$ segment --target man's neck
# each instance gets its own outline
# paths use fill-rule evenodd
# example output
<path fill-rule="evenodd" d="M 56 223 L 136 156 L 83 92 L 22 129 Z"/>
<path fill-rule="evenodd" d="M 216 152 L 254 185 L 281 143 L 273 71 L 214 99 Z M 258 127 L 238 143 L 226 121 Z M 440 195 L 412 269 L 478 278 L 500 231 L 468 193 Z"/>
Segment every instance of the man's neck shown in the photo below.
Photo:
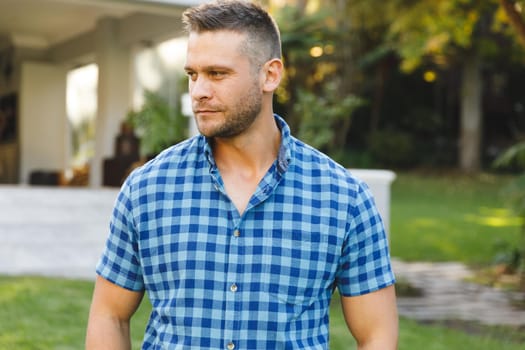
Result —
<path fill-rule="evenodd" d="M 256 190 L 261 180 L 265 175 L 278 156 L 281 140 L 281 136 L 280 131 L 275 122 L 273 116 L 270 124 L 268 120 L 264 123 L 255 126 L 251 130 L 237 137 L 224 139 L 218 138 L 214 139 L 212 144 L 215 161 L 223 180 L 226 192 L 240 214 L 242 215 L 248 204 L 250 199 Z"/>
<path fill-rule="evenodd" d="M 249 130 L 241 135 L 231 138 L 214 138 L 212 142 L 213 152 L 216 164 L 221 172 L 228 171 L 244 172 L 254 174 L 265 173 L 277 157 L 281 142 L 281 134 L 272 115 L 270 123 L 267 117 L 267 120 L 258 121 L 251 126 Z"/>

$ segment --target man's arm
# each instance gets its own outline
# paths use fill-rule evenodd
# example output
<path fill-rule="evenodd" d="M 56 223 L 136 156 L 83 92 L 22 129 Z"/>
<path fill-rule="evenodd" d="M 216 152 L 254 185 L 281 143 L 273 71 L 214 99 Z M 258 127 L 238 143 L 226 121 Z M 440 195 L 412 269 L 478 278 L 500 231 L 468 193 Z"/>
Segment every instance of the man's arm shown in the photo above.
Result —
<path fill-rule="evenodd" d="M 379 349 L 384 350 L 393 350 L 397 349 L 398 335 L 398 320 L 395 291 L 394 286 L 390 286 L 368 294 L 352 297 L 341 297 L 343 312 L 348 327 L 356 340 L 358 345 L 358 349 L 363 350 Z"/>
<path fill-rule="evenodd" d="M 130 336 L 130 331 L 129 327 L 131 318 L 139 306 L 144 294 L 143 292 L 135 292 L 125 289 L 114 284 L 99 276 L 98 275 L 95 285 L 92 302 L 90 310 L 86 338 L 86 350 L 98 350 L 107 349 L 118 350 L 131 349 Z"/>

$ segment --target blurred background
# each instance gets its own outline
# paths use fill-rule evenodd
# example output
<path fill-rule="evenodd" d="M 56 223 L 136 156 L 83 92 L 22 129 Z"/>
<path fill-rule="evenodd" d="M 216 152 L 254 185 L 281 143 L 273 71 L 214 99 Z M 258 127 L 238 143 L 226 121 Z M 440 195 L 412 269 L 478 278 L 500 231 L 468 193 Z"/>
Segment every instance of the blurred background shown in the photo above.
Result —
<path fill-rule="evenodd" d="M 401 349 L 524 349 L 525 335 L 525 0 L 261 0 L 280 24 L 286 75 L 275 97 L 275 111 L 286 119 L 295 135 L 326 153 L 346 167 L 354 169 L 388 169 L 395 173 L 391 194 L 389 232 L 398 275 L 401 316 Z M 26 244 L 42 233 L 42 224 L 51 221 L 37 210 L 59 204 L 46 202 L 52 195 L 42 189 L 73 189 L 78 202 L 56 215 L 56 226 L 66 210 L 72 210 L 89 237 L 89 222 L 105 223 L 108 213 L 100 213 L 101 204 L 90 191 L 116 191 L 129 172 L 165 148 L 196 133 L 187 94 L 187 79 L 183 70 L 186 41 L 180 18 L 186 7 L 207 1 L 169 0 L 0 0 L 0 204 L 14 211 L 0 210 L 0 239 L 5 243 L 0 273 L 14 274 L 11 244 L 26 234 Z M 34 349 L 79 348 L 92 283 L 67 279 L 54 280 L 0 276 L 0 348 Z M 333 310 L 333 349 L 347 349 L 349 339 L 339 314 Z M 135 344 L 139 344 L 148 306 L 138 316 Z M 20 231 L 20 218 L 35 218 L 35 225 Z M 480 302 L 464 313 L 459 312 L 468 300 Z M 13 188 L 33 190 L 34 196 L 10 192 Z M 19 323 L 5 322 L 26 313 L 32 315 Z M 62 333 L 57 331 L 64 323 L 77 325 Z M 64 319 L 65 309 L 74 310 L 70 319 Z M 36 332 L 45 323 L 51 329 Z M 443 301 L 430 298 L 441 293 Z M 27 210 L 14 215 L 16 207 Z"/>
<path fill-rule="evenodd" d="M 275 16 L 281 28 L 285 62 L 287 69 L 284 83 L 277 94 L 275 110 L 287 119 L 296 135 L 324 151 L 347 167 L 408 169 L 419 168 L 443 168 L 472 173 L 491 169 L 495 159 L 522 139 L 525 131 L 525 96 L 522 92 L 525 38 L 523 2 L 514 0 L 370 1 L 348 0 L 261 1 Z M 46 0 L 1 0 L 0 20 L 0 183 L 44 182 L 95 186 L 119 184 L 122 179 L 104 179 L 104 162 L 108 172 L 120 171 L 136 158 L 153 155 L 161 149 L 194 133 L 190 111 L 185 107 L 186 79 L 182 70 L 185 40 L 181 29 L 180 16 L 185 7 L 200 1 Z M 519 172 L 520 165 L 509 161 L 502 169 Z M 141 140 L 131 140 L 132 134 Z"/>

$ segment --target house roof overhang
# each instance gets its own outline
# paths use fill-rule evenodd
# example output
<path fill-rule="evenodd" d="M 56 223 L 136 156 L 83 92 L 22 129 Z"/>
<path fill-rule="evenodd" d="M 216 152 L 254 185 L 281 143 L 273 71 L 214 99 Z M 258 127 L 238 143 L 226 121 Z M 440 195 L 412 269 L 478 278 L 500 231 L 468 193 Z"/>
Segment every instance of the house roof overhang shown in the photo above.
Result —
<path fill-rule="evenodd" d="M 86 54 L 93 51 L 93 38 L 97 24 L 101 20 L 109 17 L 117 21 L 119 42 L 124 45 L 130 45 L 134 43 L 154 43 L 174 36 L 182 34 L 180 17 L 183 10 L 190 6 L 205 2 L 201 0 L 22 0 L 1 0 L 0 5 L 0 51 L 7 48 L 14 48 L 39 52 L 48 59 L 55 61 L 61 61 L 71 59 L 70 54 L 80 55 Z"/>

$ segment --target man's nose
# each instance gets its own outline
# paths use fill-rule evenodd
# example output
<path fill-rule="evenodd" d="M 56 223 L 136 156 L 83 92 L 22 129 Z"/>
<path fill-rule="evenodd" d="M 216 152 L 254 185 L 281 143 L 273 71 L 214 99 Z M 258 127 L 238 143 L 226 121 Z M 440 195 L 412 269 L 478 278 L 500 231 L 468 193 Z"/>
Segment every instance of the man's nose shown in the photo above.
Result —
<path fill-rule="evenodd" d="M 211 96 L 212 90 L 210 82 L 202 76 L 198 76 L 195 80 L 190 82 L 190 94 L 193 99 L 198 100 L 205 98 L 210 98 Z"/>

